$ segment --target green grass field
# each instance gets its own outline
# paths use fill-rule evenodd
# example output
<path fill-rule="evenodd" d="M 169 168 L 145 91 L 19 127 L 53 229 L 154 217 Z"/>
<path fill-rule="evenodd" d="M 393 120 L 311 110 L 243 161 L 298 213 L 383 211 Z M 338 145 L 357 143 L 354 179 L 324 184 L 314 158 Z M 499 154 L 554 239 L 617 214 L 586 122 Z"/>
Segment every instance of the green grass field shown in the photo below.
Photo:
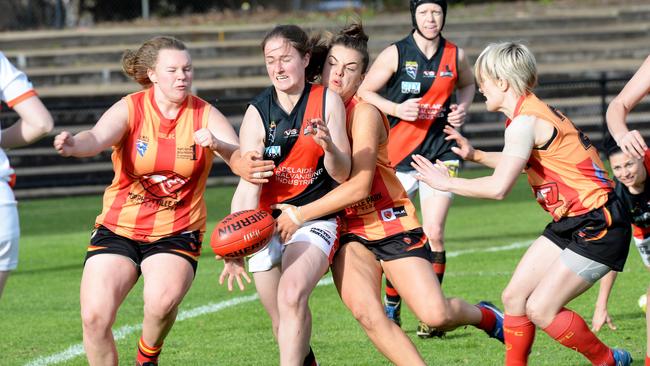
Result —
<path fill-rule="evenodd" d="M 0 303 L 0 365 L 86 365 L 81 347 L 82 337 L 79 310 L 78 292 L 84 254 L 94 220 L 101 208 L 101 197 L 91 197 L 24 201 L 20 203 L 22 233 L 19 268 L 10 278 Z M 525 247 L 512 243 L 529 243 L 536 238 L 551 218 L 537 206 L 522 176 L 509 198 L 500 202 L 457 197 L 450 212 L 446 235 L 448 262 L 443 289 L 447 295 L 462 297 L 471 302 L 488 299 L 501 306 L 500 295 Z M 278 365 L 278 353 L 271 334 L 270 321 L 256 298 L 253 286 L 231 293 L 217 283 L 222 264 L 214 260 L 206 241 L 194 285 L 182 304 L 179 319 L 167 339 L 161 359 L 163 365 Z M 314 320 L 312 344 L 321 365 L 384 365 L 389 364 L 374 348 L 341 302 L 327 274 L 324 283 L 315 290 L 310 302 Z M 645 347 L 645 322 L 643 314 L 636 304 L 638 297 L 645 291 L 649 278 L 635 249 L 631 248 L 624 274 L 619 277 L 610 302 L 610 312 L 619 330 L 602 330 L 599 335 L 608 345 L 629 349 L 638 364 L 642 364 Z M 472 327 L 456 330 L 443 339 L 420 340 L 415 334 L 416 319 L 407 311 L 403 311 L 403 328 L 411 337 L 429 364 L 446 365 L 499 365 L 503 363 L 504 346 Z M 132 365 L 142 316 L 141 280 L 120 309 L 115 326 L 120 365 Z M 545 333 L 538 331 L 530 361 L 530 365 L 588 365 L 587 359 L 553 342 Z M 215 223 L 227 213 L 233 188 L 213 188 L 205 192 L 209 210 L 208 236 Z M 590 322 L 597 289 L 593 289 L 569 305 Z M 480 171 L 464 174 L 474 175 L 486 172 Z"/>

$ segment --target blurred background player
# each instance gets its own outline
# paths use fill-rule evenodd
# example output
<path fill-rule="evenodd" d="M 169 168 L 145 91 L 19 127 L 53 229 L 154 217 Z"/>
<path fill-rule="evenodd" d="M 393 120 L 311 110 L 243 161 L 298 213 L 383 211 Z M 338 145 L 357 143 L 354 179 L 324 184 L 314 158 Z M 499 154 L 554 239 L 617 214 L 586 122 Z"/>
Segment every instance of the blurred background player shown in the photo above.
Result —
<path fill-rule="evenodd" d="M 650 181 L 647 177 L 650 170 L 650 152 L 646 151 L 643 159 L 637 159 L 625 153 L 617 146 L 612 146 L 608 152 L 610 166 L 617 181 L 615 192 L 622 201 L 629 212 L 632 223 L 634 241 L 645 266 L 650 270 L 650 189 L 647 185 Z M 606 323 L 610 329 L 617 329 L 608 312 L 608 300 L 618 272 L 612 271 L 602 279 L 592 321 L 592 329 L 597 332 Z M 646 330 L 650 329 L 650 317 L 646 312 Z M 650 366 L 650 358 L 646 352 L 645 365 Z M 646 297 L 650 292 L 650 286 L 646 290 Z M 650 349 L 650 344 L 646 344 L 646 350 Z M 650 339 L 650 334 L 647 334 L 647 339 Z"/>
<path fill-rule="evenodd" d="M 502 296 L 505 309 L 504 329 L 506 348 L 505 366 L 527 365 L 537 326 L 564 346 L 582 353 L 593 365 L 626 366 L 632 362 L 629 352 L 619 349 L 611 349 L 598 339 L 579 315 L 564 306 L 588 289 L 611 270 L 622 271 L 629 250 L 630 230 L 626 209 L 613 192 L 613 186 L 595 148 L 588 139 L 567 117 L 538 99 L 531 91 L 537 81 L 537 68 L 534 56 L 523 44 L 505 42 L 490 45 L 479 55 L 474 70 L 480 90 L 485 97 L 488 111 L 503 113 L 507 117 L 503 152 L 485 152 L 473 149 L 467 140 L 452 128 L 447 127 L 448 138 L 456 140 L 460 148 L 453 148 L 462 157 L 495 169 L 492 175 L 474 179 L 450 178 L 446 166 L 438 161 L 435 165 L 420 155 L 414 156 L 414 166 L 418 172 L 418 178 L 435 188 L 470 197 L 502 199 L 509 193 L 521 172 L 525 171 L 538 203 L 554 218 L 540 237 L 533 242 L 520 261 Z"/>
<path fill-rule="evenodd" d="M 15 182 L 15 175 L 4 150 L 22 146 L 33 143 L 52 130 L 53 126 L 53 118 L 38 97 L 26 75 L 21 71 L 15 68 L 0 51 L 0 99 L 16 112 L 20 118 L 16 123 L 1 131 L 0 136 L 0 297 L 2 296 L 3 290 L 10 272 L 16 268 L 18 263 L 18 249 L 20 232 L 17 205 L 12 189 Z"/>
<path fill-rule="evenodd" d="M 393 322 L 385 316 L 381 300 L 382 270 L 389 275 L 411 309 L 430 326 L 446 330 L 471 324 L 502 341 L 502 315 L 491 303 L 483 302 L 475 306 L 456 298 L 445 298 L 430 264 L 430 250 L 413 206 L 388 161 L 387 152 L 389 125 L 385 116 L 374 106 L 359 99 L 355 94 L 365 75 L 368 65 L 367 37 L 360 23 L 354 23 L 343 29 L 328 42 L 328 52 L 322 75 L 323 85 L 340 94 L 346 106 L 348 136 L 352 145 L 352 171 L 349 179 L 322 198 L 302 206 L 284 204 L 276 206 L 284 211 L 277 221 L 277 231 L 282 238 L 289 238 L 300 228 L 302 223 L 343 210 L 341 246 L 334 258 L 332 266 L 334 281 L 343 301 L 379 351 L 395 365 L 425 365 L 424 361 L 407 335 Z"/>
<path fill-rule="evenodd" d="M 104 194 L 103 211 L 97 218 L 87 251 L 81 283 L 80 297 L 85 351 L 90 365 L 118 365 L 118 357 L 111 329 L 118 309 L 142 273 L 144 280 L 144 315 L 136 362 L 139 366 L 156 366 L 165 338 L 173 326 L 180 303 L 192 284 L 201 251 L 202 239 L 206 224 L 206 208 L 203 196 L 214 153 L 218 153 L 232 165 L 237 147 L 237 136 L 231 125 L 219 111 L 191 93 L 193 71 L 191 58 L 184 44 L 176 38 L 161 36 L 145 41 L 137 51 L 125 51 L 122 61 L 123 70 L 145 89 L 126 96 L 106 111 L 93 128 L 74 135 L 64 131 L 55 137 L 54 146 L 62 156 L 86 157 L 94 156 L 111 147 L 115 178 Z"/>
<path fill-rule="evenodd" d="M 633 230 L 633 235 L 636 246 L 646 267 L 650 269 L 650 205 L 650 189 L 646 189 L 647 178 L 650 165 L 650 153 L 642 136 L 638 130 L 629 130 L 627 124 L 627 116 L 650 91 L 650 55 L 641 66 L 619 94 L 609 104 L 606 116 L 608 128 L 613 138 L 618 146 L 609 146 L 608 153 L 611 168 L 617 180 L 616 193 L 622 200 L 630 212 Z M 601 281 L 601 285 L 592 322 L 592 328 L 597 332 L 605 322 L 610 328 L 615 329 L 607 310 L 607 304 L 610 292 L 616 278 L 616 272 L 612 272 Z M 650 366 L 650 318 L 646 313 L 646 350 L 645 365 Z M 646 291 L 646 297 L 650 292 L 650 286 Z"/>
<path fill-rule="evenodd" d="M 241 180 L 234 195 L 231 208 L 233 212 L 253 208 L 270 209 L 270 205 L 283 203 L 295 205 L 306 204 L 323 196 L 348 177 L 350 170 L 350 148 L 345 132 L 345 110 L 340 97 L 335 93 L 319 85 L 308 83 L 319 75 L 322 68 L 324 55 L 313 52 L 321 37 L 310 37 L 296 25 L 280 25 L 269 32 L 261 42 L 267 71 L 272 85 L 252 100 L 245 114 L 240 131 L 241 150 L 263 153 L 264 157 L 275 161 L 276 168 L 268 183 L 260 185 Z M 292 237 L 282 241 L 276 234 L 266 248 L 249 258 L 249 270 L 253 273 L 256 288 L 265 309 L 271 318 L 275 337 L 278 341 L 281 365 L 314 365 L 316 361 L 309 344 L 311 333 L 311 315 L 308 304 L 309 297 L 319 280 L 326 272 L 338 245 L 339 220 L 333 214 L 319 219 L 306 222 Z M 243 261 L 226 259 L 220 282 L 227 278 L 230 290 L 234 279 L 243 288 L 242 276 L 248 280 Z"/>
<path fill-rule="evenodd" d="M 424 231 L 427 235 L 432 252 L 433 268 L 441 284 L 443 279 L 446 262 L 444 243 L 444 226 L 452 198 L 451 193 L 434 190 L 414 179 L 415 172 L 411 166 L 411 154 L 420 154 L 433 161 L 440 160 L 449 166 L 451 174 L 456 174 L 459 167 L 459 157 L 450 150 L 455 142 L 445 140 L 444 127 L 449 124 L 459 128 L 464 122 L 475 92 L 475 85 L 470 66 L 464 51 L 443 37 L 441 33 L 445 23 L 447 8 L 447 0 L 410 0 L 413 31 L 405 38 L 384 49 L 375 60 L 359 90 L 360 97 L 376 106 L 388 116 L 391 128 L 388 149 L 388 159 L 396 168 L 398 177 L 411 199 L 419 192 Z M 387 316 L 400 325 L 400 297 L 387 277 L 385 302 Z M 421 322 L 417 331 L 418 336 L 425 338 L 442 333 L 436 333 Z M 456 89 L 456 103 L 452 103 L 452 94 Z"/>

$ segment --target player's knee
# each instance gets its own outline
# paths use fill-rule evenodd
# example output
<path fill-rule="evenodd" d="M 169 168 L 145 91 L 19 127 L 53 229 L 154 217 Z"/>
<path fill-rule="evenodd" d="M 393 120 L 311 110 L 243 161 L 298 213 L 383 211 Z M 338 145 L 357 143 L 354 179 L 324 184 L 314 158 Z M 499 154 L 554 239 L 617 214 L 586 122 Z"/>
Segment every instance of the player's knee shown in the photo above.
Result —
<path fill-rule="evenodd" d="M 145 301 L 144 310 L 146 316 L 155 319 L 162 320 L 168 318 L 172 314 L 174 314 L 180 302 L 179 300 L 170 297 L 166 297 L 162 296 L 164 297 L 159 298 L 154 301 Z"/>
<path fill-rule="evenodd" d="M 278 303 L 279 307 L 289 308 L 296 309 L 302 306 L 306 306 L 308 298 L 308 293 L 300 286 L 296 283 L 283 283 L 278 290 Z"/>
<path fill-rule="evenodd" d="M 372 332 L 383 319 L 386 318 L 387 321 L 386 315 L 382 312 L 378 312 L 368 311 L 369 307 L 365 306 L 365 304 L 359 303 L 354 304 L 347 304 L 350 311 L 353 316 L 364 330 Z"/>
<path fill-rule="evenodd" d="M 547 327 L 552 321 L 555 315 L 552 311 L 549 311 L 550 307 L 546 304 L 534 300 L 530 300 L 526 302 L 525 309 L 526 315 L 530 320 L 534 324 L 542 328 Z"/>
<path fill-rule="evenodd" d="M 452 321 L 450 312 L 446 309 L 437 309 L 434 311 L 430 311 L 422 315 L 418 315 L 419 319 L 430 327 L 438 329 L 445 329 Z"/>
<path fill-rule="evenodd" d="M 444 230 L 442 226 L 436 223 L 432 224 L 428 224 L 423 227 L 425 233 L 428 239 L 431 246 L 444 246 L 443 236 Z"/>
<path fill-rule="evenodd" d="M 503 291 L 501 295 L 501 299 L 506 309 L 510 309 L 510 311 L 520 308 L 524 308 L 526 303 L 526 298 L 522 296 L 517 292 L 508 287 L 506 287 Z"/>
<path fill-rule="evenodd" d="M 82 326 L 85 335 L 96 335 L 103 334 L 110 330 L 115 320 L 115 315 L 98 308 L 92 308 L 84 307 L 81 311 Z"/>

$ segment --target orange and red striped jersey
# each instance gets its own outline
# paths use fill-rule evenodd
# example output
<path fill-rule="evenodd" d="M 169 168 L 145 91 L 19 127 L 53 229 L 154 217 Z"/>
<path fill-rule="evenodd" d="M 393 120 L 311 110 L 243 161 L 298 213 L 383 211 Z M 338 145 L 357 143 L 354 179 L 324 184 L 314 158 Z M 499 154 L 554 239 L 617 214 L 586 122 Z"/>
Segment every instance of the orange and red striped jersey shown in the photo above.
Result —
<path fill-rule="evenodd" d="M 544 103 L 531 93 L 520 98 L 515 109 L 513 120 L 520 115 L 527 115 L 539 118 L 552 124 L 555 130 L 552 138 L 545 146 L 538 148 L 533 148 L 525 170 L 528 176 L 528 180 L 538 202 L 556 221 L 564 217 L 578 216 L 603 206 L 608 201 L 608 195 L 613 189 L 613 183 L 609 178 L 597 150 L 586 135 L 576 128 L 572 121 L 560 112 Z M 506 127 L 512 122 L 508 120 Z"/>
<path fill-rule="evenodd" d="M 335 187 L 335 183 L 326 170 L 324 164 L 324 151 L 307 132 L 306 128 L 312 119 L 318 118 L 324 120 L 326 90 L 323 86 L 307 83 L 299 100 L 290 113 L 286 113 L 275 101 L 273 86 L 268 88 L 254 99 L 251 104 L 258 110 L 263 121 L 266 135 L 265 144 L 264 158 L 273 160 L 276 165 L 273 176 L 262 187 L 260 198 L 259 207 L 268 210 L 270 205 L 278 203 L 286 203 L 298 206 L 305 205 L 318 199 Z"/>
<path fill-rule="evenodd" d="M 344 224 L 343 233 L 351 233 L 370 241 L 379 240 L 400 233 L 417 228 L 421 226 L 417 218 L 415 208 L 395 174 L 395 170 L 390 164 L 388 157 L 388 138 L 379 144 L 378 149 L 377 162 L 371 187 L 370 194 L 364 199 L 345 209 L 343 214 Z M 351 133 L 352 123 L 365 123 L 361 120 L 355 120 L 355 108 L 361 103 L 366 103 L 354 97 L 346 104 L 347 120 L 347 129 L 350 142 L 354 144 Z M 385 130 L 389 132 L 389 125 L 386 117 L 382 112 Z"/>
<path fill-rule="evenodd" d="M 212 165 L 213 155 L 209 149 L 197 146 L 194 142 L 193 133 L 201 128 L 207 128 L 211 105 L 196 96 L 187 96 L 175 119 L 167 119 L 161 113 L 154 99 L 154 88 L 148 89 L 125 96 L 128 106 L 128 132 L 118 144 L 113 146 L 112 159 L 115 176 L 103 197 L 103 210 L 96 220 L 96 225 L 102 225 L 117 234 L 138 241 L 149 242 L 186 231 L 205 230 L 207 213 L 203 195 L 207 178 Z"/>

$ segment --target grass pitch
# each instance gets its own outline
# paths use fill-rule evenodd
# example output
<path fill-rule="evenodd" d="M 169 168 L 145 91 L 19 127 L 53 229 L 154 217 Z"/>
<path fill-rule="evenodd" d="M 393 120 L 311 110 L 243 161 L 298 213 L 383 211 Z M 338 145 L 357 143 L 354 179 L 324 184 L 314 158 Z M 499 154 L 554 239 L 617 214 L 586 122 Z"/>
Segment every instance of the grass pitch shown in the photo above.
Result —
<path fill-rule="evenodd" d="M 82 338 L 78 294 L 84 254 L 94 220 L 101 208 L 101 196 L 24 201 L 19 204 L 22 232 L 19 269 L 11 275 L 0 304 L 0 365 L 87 365 L 81 347 Z M 451 209 L 446 228 L 448 262 L 443 289 L 448 296 L 459 296 L 472 303 L 487 299 L 500 306 L 500 294 L 525 248 L 520 245 L 508 246 L 514 243 L 529 243 L 540 234 L 550 217 L 538 207 L 522 177 L 508 198 L 500 202 L 457 197 Z M 195 283 L 183 302 L 177 322 L 167 339 L 161 359 L 162 365 L 278 365 L 278 352 L 270 331 L 270 321 L 256 297 L 252 283 L 243 293 L 238 290 L 231 293 L 217 283 L 222 264 L 214 260 L 206 240 Z M 310 303 L 314 320 L 312 345 L 321 365 L 385 365 L 389 364 L 376 350 L 341 302 L 327 274 L 322 285 L 315 290 Z M 598 336 L 609 345 L 628 349 L 638 363 L 642 364 L 645 351 L 645 318 L 635 302 L 646 289 L 649 278 L 635 249 L 631 248 L 625 271 L 618 279 L 610 301 L 610 311 L 618 330 L 603 329 Z M 503 365 L 504 346 L 472 327 L 456 330 L 443 339 L 420 340 L 414 333 L 418 322 L 408 310 L 403 310 L 403 326 L 429 364 L 448 365 Z M 132 365 L 142 316 L 141 280 L 121 307 L 114 327 L 121 365 Z M 538 330 L 529 365 L 589 365 L 582 356 L 555 343 L 542 331 Z M 209 208 L 208 237 L 217 220 L 227 215 L 233 188 L 211 188 L 205 193 Z M 597 290 L 595 288 L 568 305 L 590 322 Z M 483 174 L 487 171 L 469 171 L 464 176 Z"/>

